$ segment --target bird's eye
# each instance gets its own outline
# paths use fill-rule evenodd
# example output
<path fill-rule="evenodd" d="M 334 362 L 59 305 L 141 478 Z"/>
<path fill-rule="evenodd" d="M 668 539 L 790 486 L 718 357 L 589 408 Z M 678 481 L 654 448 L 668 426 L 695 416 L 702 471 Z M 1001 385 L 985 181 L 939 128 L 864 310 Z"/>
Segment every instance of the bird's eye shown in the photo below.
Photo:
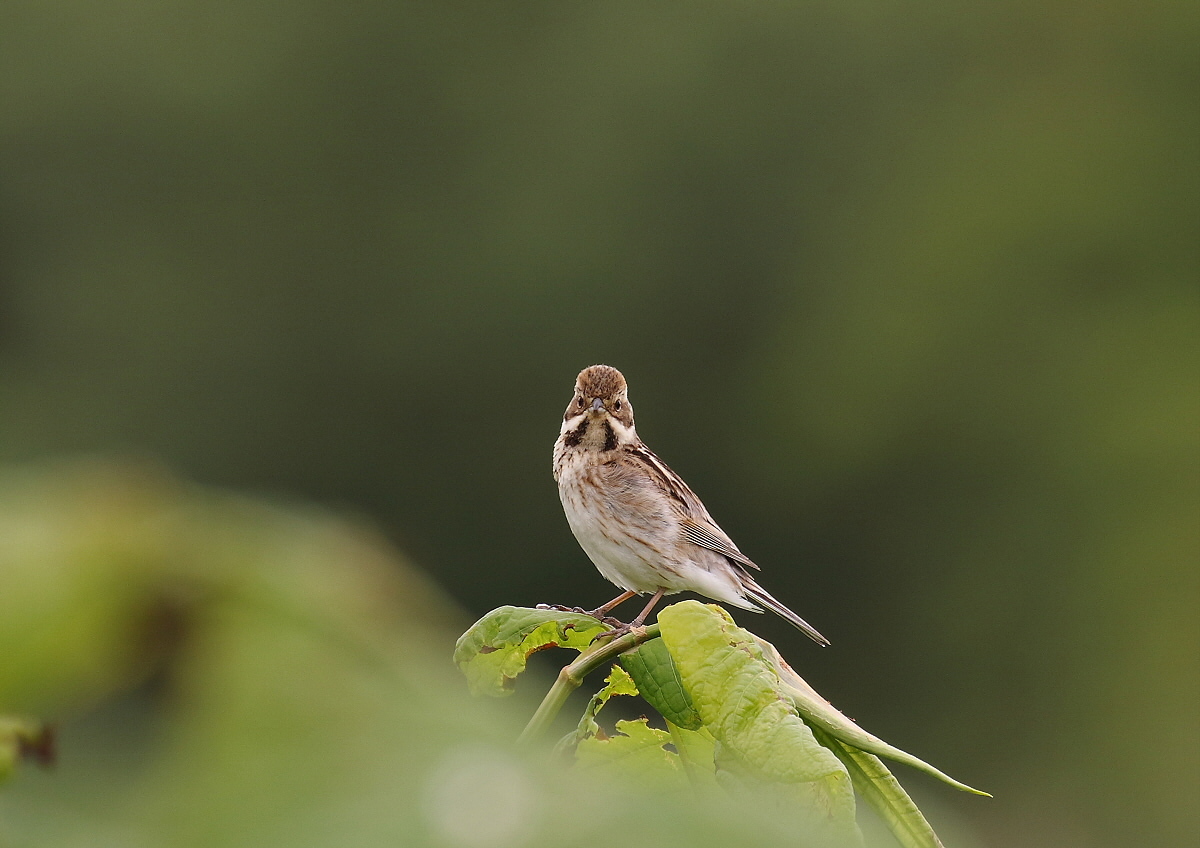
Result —
<path fill-rule="evenodd" d="M 616 400 L 614 404 L 614 409 L 618 411 L 622 408 L 622 401 L 618 400 Z"/>
<path fill-rule="evenodd" d="M 582 397 L 577 397 L 575 402 L 577 406 L 582 406 L 584 402 Z"/>

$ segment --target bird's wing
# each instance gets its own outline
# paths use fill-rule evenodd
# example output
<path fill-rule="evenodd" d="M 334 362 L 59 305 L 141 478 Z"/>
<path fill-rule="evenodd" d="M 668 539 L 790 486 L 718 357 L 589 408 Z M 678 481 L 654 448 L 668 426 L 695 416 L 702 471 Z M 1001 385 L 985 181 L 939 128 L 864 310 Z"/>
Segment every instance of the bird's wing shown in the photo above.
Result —
<path fill-rule="evenodd" d="M 697 545 L 714 551 L 739 564 L 757 570 L 761 570 L 758 566 L 736 548 L 726 534 L 717 525 L 706 522 L 702 524 L 689 516 L 681 521 L 681 532 L 685 539 Z"/>
<path fill-rule="evenodd" d="M 758 566 L 741 552 L 727 535 L 713 520 L 699 498 L 681 478 L 648 448 L 642 443 L 631 450 L 636 459 L 645 467 L 653 485 L 670 498 L 680 519 L 681 533 L 687 541 L 725 556 L 733 562 L 748 568 L 760 570 Z"/>

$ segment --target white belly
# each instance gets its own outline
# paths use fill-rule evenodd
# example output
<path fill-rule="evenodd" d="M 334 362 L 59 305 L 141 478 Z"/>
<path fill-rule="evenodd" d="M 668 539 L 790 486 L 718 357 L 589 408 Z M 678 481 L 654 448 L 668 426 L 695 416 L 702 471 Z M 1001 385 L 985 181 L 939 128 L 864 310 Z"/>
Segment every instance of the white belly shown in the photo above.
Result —
<path fill-rule="evenodd" d="M 645 546 L 624 532 L 612 512 L 596 505 L 594 497 L 588 499 L 582 487 L 567 481 L 560 485 L 560 496 L 568 523 L 580 546 L 605 578 L 623 589 L 645 594 L 654 592 L 665 585 L 663 569 L 648 561 L 651 557 Z M 666 585 L 667 590 L 677 591 L 686 587 Z"/>

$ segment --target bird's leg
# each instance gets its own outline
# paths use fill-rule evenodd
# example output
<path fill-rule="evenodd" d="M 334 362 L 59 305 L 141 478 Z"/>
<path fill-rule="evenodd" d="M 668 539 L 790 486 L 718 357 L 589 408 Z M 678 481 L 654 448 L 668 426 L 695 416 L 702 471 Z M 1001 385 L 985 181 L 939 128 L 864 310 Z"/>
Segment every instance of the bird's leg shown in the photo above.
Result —
<path fill-rule="evenodd" d="M 629 625 L 630 628 L 639 627 L 643 624 L 646 618 L 665 594 L 665 588 L 660 588 L 652 597 L 645 607 Z"/>
<path fill-rule="evenodd" d="M 606 617 L 608 612 L 636 595 L 634 591 L 625 591 L 617 597 L 595 609 L 586 613 L 599 619 Z"/>
<path fill-rule="evenodd" d="M 620 624 L 604 635 L 605 637 L 616 638 L 642 626 L 646 618 L 661 599 L 665 593 L 665 588 L 660 588 L 653 596 L 649 602 L 634 620 L 627 624 Z M 612 619 L 602 619 L 607 623 Z"/>

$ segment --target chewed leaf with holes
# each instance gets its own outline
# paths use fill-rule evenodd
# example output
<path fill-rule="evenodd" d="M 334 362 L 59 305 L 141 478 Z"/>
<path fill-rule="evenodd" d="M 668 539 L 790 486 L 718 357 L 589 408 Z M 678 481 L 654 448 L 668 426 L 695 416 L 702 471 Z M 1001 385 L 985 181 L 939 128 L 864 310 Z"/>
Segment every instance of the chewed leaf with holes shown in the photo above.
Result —
<path fill-rule="evenodd" d="M 607 775 L 627 785 L 630 780 L 657 789 L 685 789 L 689 784 L 679 755 L 673 749 L 673 742 L 670 732 L 650 727 L 644 717 L 635 721 L 617 721 L 616 726 L 617 733 L 612 736 L 597 735 L 581 741 L 576 750 L 576 766 L 582 771 Z"/>
<path fill-rule="evenodd" d="M 582 650 L 608 628 L 596 619 L 586 614 L 508 606 L 503 606 L 489 612 L 458 639 L 454 654 L 455 662 L 465 675 L 473 693 L 499 696 L 511 694 L 513 681 L 524 671 L 528 657 L 538 651 L 554 647 L 564 647 Z"/>
<path fill-rule="evenodd" d="M 602 731 L 596 720 L 597 713 L 601 710 L 611 697 L 619 695 L 632 696 L 638 695 L 638 690 L 633 680 L 627 672 L 618 665 L 614 665 L 605 680 L 605 686 L 591 698 L 576 729 L 559 741 L 558 748 L 569 750 L 583 740 L 597 736 L 602 736 Z"/>

